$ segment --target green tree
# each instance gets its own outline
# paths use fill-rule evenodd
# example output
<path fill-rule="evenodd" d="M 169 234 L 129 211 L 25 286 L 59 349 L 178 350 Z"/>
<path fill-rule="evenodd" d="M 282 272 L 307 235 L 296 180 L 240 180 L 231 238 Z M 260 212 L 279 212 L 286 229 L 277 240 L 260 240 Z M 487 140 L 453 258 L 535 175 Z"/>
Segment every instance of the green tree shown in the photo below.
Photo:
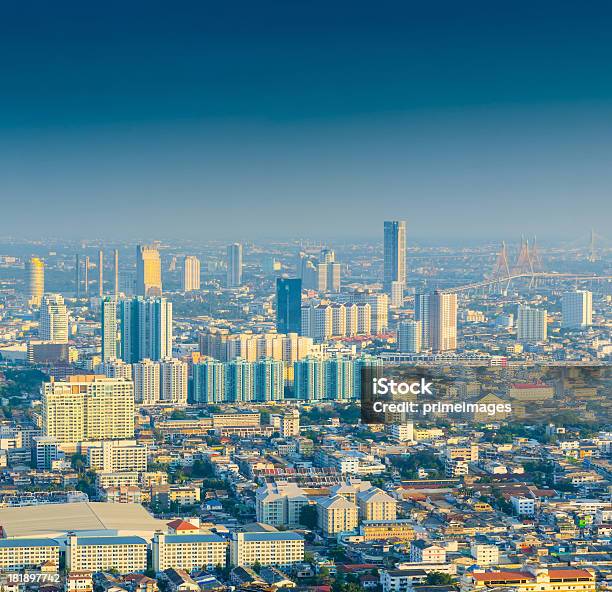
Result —
<path fill-rule="evenodd" d="M 427 574 L 426 579 L 426 584 L 431 585 L 453 585 L 454 581 L 451 575 L 445 573 L 433 571 Z"/>
<path fill-rule="evenodd" d="M 300 524 L 312 530 L 316 528 L 318 523 L 318 514 L 317 509 L 315 505 L 308 504 L 302 507 L 300 513 Z"/>

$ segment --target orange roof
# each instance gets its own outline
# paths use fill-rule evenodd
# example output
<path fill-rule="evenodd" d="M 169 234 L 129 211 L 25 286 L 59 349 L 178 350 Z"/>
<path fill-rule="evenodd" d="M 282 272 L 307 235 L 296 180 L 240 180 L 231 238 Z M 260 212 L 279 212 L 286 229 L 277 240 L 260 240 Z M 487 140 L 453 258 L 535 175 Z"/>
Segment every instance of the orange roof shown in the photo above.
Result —
<path fill-rule="evenodd" d="M 547 572 L 550 578 L 592 578 L 592 574 L 588 571 L 584 569 L 551 569 Z"/>
<path fill-rule="evenodd" d="M 505 570 L 507 571 L 501 571 L 482 573 L 472 573 L 474 580 L 479 581 L 495 582 L 496 581 L 519 580 L 527 580 L 535 578 L 531 573 L 527 572 Z"/>
<path fill-rule="evenodd" d="M 185 530 L 198 530 L 198 527 L 192 524 L 181 519 L 176 519 L 166 524 L 171 528 L 176 531 Z"/>

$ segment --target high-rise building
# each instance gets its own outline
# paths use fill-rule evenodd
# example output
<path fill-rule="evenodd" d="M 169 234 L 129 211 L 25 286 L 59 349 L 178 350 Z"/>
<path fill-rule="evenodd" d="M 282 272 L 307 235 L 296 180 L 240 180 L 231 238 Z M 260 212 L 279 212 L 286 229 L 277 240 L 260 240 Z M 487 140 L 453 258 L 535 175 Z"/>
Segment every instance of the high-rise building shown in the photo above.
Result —
<path fill-rule="evenodd" d="M 265 359 L 254 363 L 255 374 L 254 397 L 256 401 L 269 401 L 282 400 L 284 397 L 284 363 L 275 360 Z"/>
<path fill-rule="evenodd" d="M 234 243 L 227 246 L 227 288 L 235 288 L 241 286 L 242 282 L 243 250 L 242 244 L 238 243 Z"/>
<path fill-rule="evenodd" d="M 400 323 L 398 327 L 397 336 L 398 351 L 402 353 L 419 353 L 421 350 L 421 335 L 422 337 L 421 321 L 407 320 Z"/>
<path fill-rule="evenodd" d="M 102 358 L 103 362 L 120 357 L 119 344 L 118 305 L 117 300 L 113 297 L 108 297 L 103 300 L 101 309 L 102 313 L 101 318 L 102 348 Z"/>
<path fill-rule="evenodd" d="M 420 341 L 422 350 L 431 348 L 430 330 L 429 332 L 430 324 L 430 295 L 426 293 L 416 293 L 414 299 L 415 305 L 414 316 L 415 320 L 420 322 L 421 330 L 421 337 Z"/>
<path fill-rule="evenodd" d="M 341 284 L 341 267 L 340 263 L 336 262 L 334 250 L 329 249 L 325 249 L 321 251 L 321 255 L 320 262 L 326 266 L 325 273 L 326 271 L 326 290 L 329 292 L 340 292 Z"/>
<path fill-rule="evenodd" d="M 166 358 L 172 357 L 173 328 L 172 323 L 172 303 L 163 298 L 150 298 L 144 299 L 140 297 L 132 299 L 120 301 L 119 305 L 121 325 L 121 358 L 130 364 L 146 358 L 156 361 Z"/>
<path fill-rule="evenodd" d="M 176 358 L 168 358 L 160 361 L 160 398 L 163 403 L 178 405 L 187 405 L 188 381 L 188 364 L 185 362 Z"/>
<path fill-rule="evenodd" d="M 584 290 L 577 290 L 564 293 L 562 297 L 562 326 L 566 328 L 577 329 L 588 327 L 592 324 L 592 292 Z"/>
<path fill-rule="evenodd" d="M 299 278 L 277 278 L 276 283 L 277 319 L 276 326 L 278 333 L 295 333 L 300 334 L 302 329 L 301 318 L 301 308 L 302 280 Z"/>
<path fill-rule="evenodd" d="M 119 294 L 119 253 L 118 249 L 114 249 L 114 294 L 117 298 Z"/>
<path fill-rule="evenodd" d="M 225 393 L 228 402 L 246 402 L 253 401 L 255 397 L 255 380 L 254 363 L 238 358 L 226 364 L 225 385 Z"/>
<path fill-rule="evenodd" d="M 538 309 L 521 305 L 518 309 L 516 327 L 517 325 L 517 339 L 520 341 L 536 343 L 546 341 L 547 339 L 547 311 L 543 309 Z"/>
<path fill-rule="evenodd" d="M 144 405 L 157 405 L 160 401 L 160 364 L 146 358 L 137 363 L 133 364 L 134 396 L 137 403 Z"/>
<path fill-rule="evenodd" d="M 75 259 L 75 294 L 77 299 L 79 299 L 81 295 L 81 263 L 79 254 L 76 254 Z"/>
<path fill-rule="evenodd" d="M 217 403 L 226 401 L 225 390 L 225 363 L 215 360 L 203 360 L 193 365 L 193 401 L 196 403 Z"/>
<path fill-rule="evenodd" d="M 396 281 L 401 282 L 402 285 L 406 286 L 406 225 L 405 221 L 384 221 L 384 289 L 387 293 L 391 293 L 392 282 Z"/>
<path fill-rule="evenodd" d="M 107 378 L 123 378 L 131 380 L 132 378 L 132 365 L 126 363 L 120 359 L 110 359 L 103 362 L 101 370 Z"/>
<path fill-rule="evenodd" d="M 60 343 L 68 343 L 68 312 L 62 296 L 58 294 L 46 294 L 42 299 L 40 308 L 39 329 L 39 335 L 42 340 Z"/>
<path fill-rule="evenodd" d="M 388 328 L 388 318 L 389 298 L 387 294 L 367 291 L 356 291 L 351 298 L 353 302 L 362 303 L 369 303 L 371 314 L 370 329 L 373 334 L 378 334 L 386 332 Z"/>
<path fill-rule="evenodd" d="M 32 257 L 28 262 L 28 302 L 30 306 L 40 306 L 44 292 L 44 263 L 40 258 Z"/>
<path fill-rule="evenodd" d="M 404 294 L 404 283 L 400 281 L 392 281 L 391 284 L 391 291 L 390 289 L 391 297 L 390 306 L 394 308 L 400 308 L 403 306 Z"/>
<path fill-rule="evenodd" d="M 132 439 L 134 435 L 134 393 L 132 380 L 96 375 L 78 375 L 69 377 L 64 381 L 51 381 L 42 384 L 42 423 L 44 435 L 54 437 L 61 443 L 75 443 L 88 441 Z"/>
<path fill-rule="evenodd" d="M 136 266 L 136 291 L 137 295 L 147 297 L 160 297 L 162 293 L 161 262 L 159 252 L 155 246 L 147 245 L 138 245 L 136 252 L 137 265 Z"/>
<path fill-rule="evenodd" d="M 200 260 L 195 256 L 186 256 L 184 259 L 182 288 L 183 292 L 196 291 L 200 289 Z"/>
<path fill-rule="evenodd" d="M 429 331 L 431 339 L 431 347 L 434 352 L 439 352 L 455 350 L 457 347 L 457 295 L 453 293 L 447 293 L 436 291 L 430 297 L 430 303 L 429 307 L 430 315 L 430 326 Z"/>
<path fill-rule="evenodd" d="M 89 293 L 89 273 L 90 261 L 89 256 L 85 256 L 84 269 L 84 293 L 86 298 L 88 297 Z"/>
<path fill-rule="evenodd" d="M 98 294 L 101 299 L 104 293 L 103 264 L 104 266 L 104 255 L 103 250 L 100 249 L 98 253 Z"/>

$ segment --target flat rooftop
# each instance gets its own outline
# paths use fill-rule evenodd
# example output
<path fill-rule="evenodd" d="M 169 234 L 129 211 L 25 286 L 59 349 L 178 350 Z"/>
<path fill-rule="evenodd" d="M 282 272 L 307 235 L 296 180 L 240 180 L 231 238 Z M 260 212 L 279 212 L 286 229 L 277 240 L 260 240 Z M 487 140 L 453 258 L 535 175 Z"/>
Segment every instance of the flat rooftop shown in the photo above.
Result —
<path fill-rule="evenodd" d="M 76 533 L 109 530 L 119 534 L 153 533 L 156 529 L 166 531 L 166 523 L 152 517 L 141 504 L 125 504 L 102 502 L 83 502 L 79 503 L 48 504 L 10 508 L 0 508 L 0 523 L 7 538 L 27 538 L 63 536 L 68 530 Z"/>

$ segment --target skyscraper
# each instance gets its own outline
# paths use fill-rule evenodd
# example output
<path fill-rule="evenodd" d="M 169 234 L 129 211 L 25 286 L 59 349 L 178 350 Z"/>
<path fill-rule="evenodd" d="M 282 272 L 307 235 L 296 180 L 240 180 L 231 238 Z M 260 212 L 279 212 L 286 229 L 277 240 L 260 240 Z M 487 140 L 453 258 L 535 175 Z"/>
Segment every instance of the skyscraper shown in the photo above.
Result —
<path fill-rule="evenodd" d="M 85 256 L 84 271 L 84 293 L 86 298 L 88 297 L 89 293 L 89 271 L 90 261 L 89 256 Z"/>
<path fill-rule="evenodd" d="M 81 263 L 79 254 L 76 254 L 75 259 L 75 294 L 77 299 L 79 299 L 81 294 Z"/>
<path fill-rule="evenodd" d="M 116 248 L 114 251 L 114 294 L 117 298 L 119 294 L 119 252 Z"/>
<path fill-rule="evenodd" d="M 588 327 L 592 324 L 592 292 L 584 290 L 577 290 L 564 293 L 562 299 L 562 327 L 577 329 Z"/>
<path fill-rule="evenodd" d="M 147 245 L 138 245 L 136 250 L 137 264 L 136 291 L 137 295 L 147 297 L 160 297 L 162 293 L 161 262 L 159 252 L 155 246 Z"/>
<path fill-rule="evenodd" d="M 104 282 L 103 275 L 104 255 L 103 250 L 100 249 L 98 253 L 98 294 L 101 299 L 104 293 L 104 288 L 103 286 Z"/>
<path fill-rule="evenodd" d="M 235 243 L 227 246 L 227 288 L 233 288 L 241 286 L 242 282 L 243 248 L 241 243 Z"/>
<path fill-rule="evenodd" d="M 301 304 L 302 282 L 301 278 L 277 278 L 276 287 L 277 315 L 277 320 L 276 325 L 278 333 L 294 333 L 301 334 Z"/>
<path fill-rule="evenodd" d="M 415 305 L 414 316 L 415 320 L 421 322 L 421 349 L 428 349 L 431 347 L 430 330 L 429 332 L 430 324 L 430 295 L 426 293 L 416 293 L 414 299 Z"/>
<path fill-rule="evenodd" d="M 402 322 L 398 325 L 397 338 L 397 348 L 400 353 L 419 353 L 421 350 L 421 338 L 422 334 L 421 325 L 421 321 L 407 320 Z"/>
<path fill-rule="evenodd" d="M 172 356 L 173 329 L 172 324 L 172 303 L 163 298 L 153 298 L 145 299 L 138 297 L 133 299 L 120 301 L 121 337 L 121 355 L 123 360 L 129 363 L 134 363 L 146 358 L 156 361 Z"/>
<path fill-rule="evenodd" d="M 187 405 L 188 380 L 188 364 L 176 358 L 168 358 L 160 361 L 160 398 L 163 403 L 178 405 Z"/>
<path fill-rule="evenodd" d="M 101 309 L 102 311 L 101 323 L 102 343 L 102 359 L 104 363 L 110 360 L 119 358 L 118 321 L 118 313 L 117 315 L 118 304 L 117 299 L 108 297 L 103 300 Z"/>
<path fill-rule="evenodd" d="M 39 331 L 39 335 L 42 340 L 51 341 L 58 343 L 68 343 L 68 316 L 67 309 L 62 296 L 58 294 L 48 294 L 43 297 L 40 308 Z"/>
<path fill-rule="evenodd" d="M 517 339 L 520 341 L 536 343 L 546 341 L 547 339 L 547 310 L 533 308 L 522 305 L 518 307 L 517 318 Z"/>
<path fill-rule="evenodd" d="M 40 258 L 32 257 L 28 263 L 28 302 L 30 306 L 40 306 L 44 291 L 44 263 Z"/>
<path fill-rule="evenodd" d="M 454 350 L 457 348 L 457 294 L 436 291 L 430 297 L 430 332 L 432 351 L 439 352 Z"/>
<path fill-rule="evenodd" d="M 406 225 L 405 221 L 384 221 L 384 289 L 387 293 L 391 293 L 392 282 L 396 281 L 401 282 L 405 287 L 406 283 Z"/>
<path fill-rule="evenodd" d="M 182 288 L 183 292 L 194 291 L 200 289 L 200 260 L 195 256 L 186 256 L 184 259 Z"/>
<path fill-rule="evenodd" d="M 146 358 L 133 365 L 134 394 L 136 402 L 143 405 L 157 405 L 160 401 L 160 364 Z"/>

